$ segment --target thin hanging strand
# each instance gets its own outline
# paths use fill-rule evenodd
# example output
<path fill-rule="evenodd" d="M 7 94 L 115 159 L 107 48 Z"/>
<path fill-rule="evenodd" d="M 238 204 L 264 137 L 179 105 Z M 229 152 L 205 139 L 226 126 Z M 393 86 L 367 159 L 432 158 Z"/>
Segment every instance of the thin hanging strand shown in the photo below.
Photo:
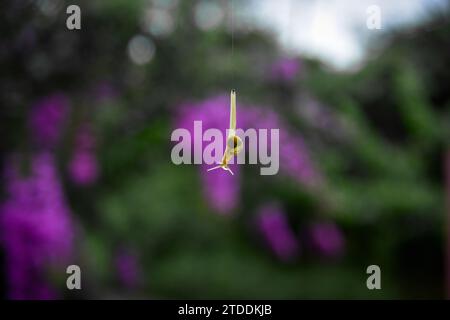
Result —
<path fill-rule="evenodd" d="M 231 58 L 232 76 L 232 86 L 236 85 L 235 84 L 234 59 L 234 0 L 231 0 L 231 48 Z"/>

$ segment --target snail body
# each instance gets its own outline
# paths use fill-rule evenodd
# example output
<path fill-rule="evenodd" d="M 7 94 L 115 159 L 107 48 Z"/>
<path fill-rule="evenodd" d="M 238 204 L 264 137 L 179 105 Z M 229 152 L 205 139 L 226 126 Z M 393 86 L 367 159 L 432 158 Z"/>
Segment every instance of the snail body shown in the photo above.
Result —
<path fill-rule="evenodd" d="M 243 144 L 241 139 L 236 134 L 236 94 L 235 90 L 232 90 L 230 96 L 230 127 L 228 136 L 226 142 L 226 146 L 224 154 L 220 163 L 218 166 L 208 169 L 208 171 L 214 170 L 220 168 L 224 170 L 229 171 L 233 176 L 234 174 L 228 166 L 229 161 L 235 156 L 241 152 L 243 148 Z"/>

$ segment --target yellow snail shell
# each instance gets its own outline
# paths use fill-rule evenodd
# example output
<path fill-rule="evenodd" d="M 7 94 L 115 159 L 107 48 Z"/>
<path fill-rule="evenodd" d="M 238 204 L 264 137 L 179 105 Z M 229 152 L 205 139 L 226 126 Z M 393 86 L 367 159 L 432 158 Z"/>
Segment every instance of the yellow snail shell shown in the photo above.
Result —
<path fill-rule="evenodd" d="M 227 138 L 227 148 L 230 154 L 236 155 L 241 152 L 243 148 L 243 144 L 241 138 L 236 135 L 232 135 Z"/>

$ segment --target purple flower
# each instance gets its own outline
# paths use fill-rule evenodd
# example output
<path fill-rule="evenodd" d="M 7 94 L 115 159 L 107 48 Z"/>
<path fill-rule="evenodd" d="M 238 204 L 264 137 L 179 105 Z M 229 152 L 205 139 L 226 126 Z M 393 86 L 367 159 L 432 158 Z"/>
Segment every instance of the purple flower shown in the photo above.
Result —
<path fill-rule="evenodd" d="M 344 238 L 342 233 L 338 226 L 331 222 L 319 222 L 312 225 L 309 230 L 310 239 L 313 249 L 317 250 L 319 254 L 323 256 L 332 258 L 341 256 L 344 250 L 345 244 Z"/>
<path fill-rule="evenodd" d="M 309 187 L 320 184 L 322 180 L 320 173 L 315 168 L 310 157 L 310 155 L 303 139 L 299 136 L 284 135 L 280 133 L 280 170 L 295 180 Z"/>
<path fill-rule="evenodd" d="M 310 97 L 306 97 L 298 101 L 299 108 L 298 109 L 298 115 L 308 124 L 314 128 L 322 132 L 322 133 L 339 142 L 346 142 L 351 136 L 352 129 L 350 124 L 346 123 L 345 119 L 335 112 L 333 109 Z"/>
<path fill-rule="evenodd" d="M 69 106 L 67 98 L 61 94 L 54 94 L 40 100 L 34 105 L 32 107 L 29 119 L 29 126 L 31 130 L 33 138 L 38 145 L 44 147 L 54 147 L 60 138 L 63 128 L 63 126 L 68 114 Z"/>
<path fill-rule="evenodd" d="M 121 284 L 127 288 L 132 289 L 136 288 L 139 282 L 139 265 L 136 256 L 132 254 L 126 250 L 121 250 L 118 254 L 115 259 L 115 263 L 119 280 Z"/>
<path fill-rule="evenodd" d="M 56 293 L 47 278 L 49 267 L 57 265 L 61 271 L 72 254 L 73 230 L 69 209 L 66 204 L 55 165 L 54 157 L 49 153 L 43 152 L 32 156 L 30 163 L 29 174 L 25 175 L 20 170 L 21 157 L 15 156 L 9 158 L 6 164 L 4 173 L 5 177 L 6 201 L 0 206 L 0 241 L 5 251 L 6 267 L 9 297 L 13 299 L 50 299 L 56 297 Z"/>
<path fill-rule="evenodd" d="M 239 200 L 239 193 L 240 189 L 239 180 L 239 171 L 237 165 L 230 165 L 234 173 L 234 177 L 224 170 L 217 170 L 209 172 L 204 172 L 207 170 L 207 166 L 202 166 L 202 174 L 201 179 L 203 187 L 203 192 L 211 207 L 217 211 L 218 213 L 225 214 L 230 212 L 237 207 Z"/>
<path fill-rule="evenodd" d="M 97 180 L 99 173 L 98 162 L 95 153 L 96 141 L 89 126 L 85 125 L 79 129 L 75 138 L 74 149 L 71 160 L 69 161 L 68 168 L 70 178 L 74 183 L 82 186 L 91 185 Z"/>
<path fill-rule="evenodd" d="M 264 206 L 258 211 L 257 224 L 266 241 L 272 250 L 279 259 L 286 261 L 293 259 L 299 252 L 299 245 L 295 235 L 290 228 L 286 217 L 283 211 L 276 205 L 272 204 L 269 204 Z"/>
<path fill-rule="evenodd" d="M 272 80 L 284 82 L 292 82 L 297 75 L 300 69 L 300 63 L 298 59 L 290 58 L 282 58 L 271 65 L 270 70 L 270 76 Z"/>

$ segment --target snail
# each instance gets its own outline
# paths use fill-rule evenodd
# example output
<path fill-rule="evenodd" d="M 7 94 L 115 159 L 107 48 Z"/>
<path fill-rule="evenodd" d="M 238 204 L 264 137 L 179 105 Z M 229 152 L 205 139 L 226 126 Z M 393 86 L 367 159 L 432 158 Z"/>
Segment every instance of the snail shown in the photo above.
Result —
<path fill-rule="evenodd" d="M 226 142 L 226 146 L 224 154 L 221 161 L 218 166 L 209 169 L 206 171 L 211 171 L 220 168 L 229 172 L 234 175 L 232 171 L 228 166 L 229 161 L 236 155 L 242 151 L 243 145 L 242 141 L 236 134 L 236 93 L 233 88 L 230 95 L 230 126 L 228 136 Z"/>

